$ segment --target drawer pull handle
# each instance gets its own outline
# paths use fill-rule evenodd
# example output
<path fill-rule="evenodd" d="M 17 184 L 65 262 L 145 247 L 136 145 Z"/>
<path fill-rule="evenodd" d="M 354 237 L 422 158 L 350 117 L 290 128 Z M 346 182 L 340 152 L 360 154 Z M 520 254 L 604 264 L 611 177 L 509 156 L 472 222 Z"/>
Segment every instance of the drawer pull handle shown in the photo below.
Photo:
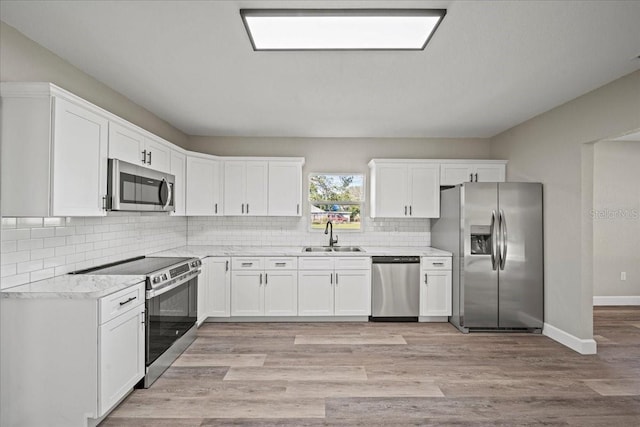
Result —
<path fill-rule="evenodd" d="M 246 263 L 242 263 L 242 267 L 250 267 L 254 264 L 251 262 L 244 262 Z"/>
<path fill-rule="evenodd" d="M 136 299 L 138 298 L 134 296 L 129 298 L 125 301 L 121 301 L 120 304 L 119 302 L 120 306 L 123 306 L 127 304 Z"/>
<path fill-rule="evenodd" d="M 277 262 L 274 264 L 278 267 L 285 267 L 286 265 L 286 263 L 284 262 Z"/>
<path fill-rule="evenodd" d="M 435 262 L 433 263 L 432 264 L 432 265 L 437 266 L 442 266 L 445 264 L 442 262 Z"/>

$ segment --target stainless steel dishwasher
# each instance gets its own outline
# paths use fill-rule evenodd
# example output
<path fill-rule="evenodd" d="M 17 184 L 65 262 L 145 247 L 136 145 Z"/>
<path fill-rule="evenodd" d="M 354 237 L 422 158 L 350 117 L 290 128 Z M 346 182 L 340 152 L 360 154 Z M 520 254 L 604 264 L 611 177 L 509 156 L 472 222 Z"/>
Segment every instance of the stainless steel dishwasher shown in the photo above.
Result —
<path fill-rule="evenodd" d="M 377 321 L 417 321 L 419 316 L 420 260 L 419 256 L 373 256 L 372 261 L 372 315 L 370 320 Z"/>

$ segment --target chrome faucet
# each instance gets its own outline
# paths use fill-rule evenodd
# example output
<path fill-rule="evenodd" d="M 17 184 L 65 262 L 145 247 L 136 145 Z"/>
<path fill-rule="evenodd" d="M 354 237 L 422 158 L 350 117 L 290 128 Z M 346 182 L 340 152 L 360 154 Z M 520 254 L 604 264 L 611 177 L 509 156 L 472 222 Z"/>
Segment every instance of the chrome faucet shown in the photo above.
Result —
<path fill-rule="evenodd" d="M 333 238 L 333 225 L 331 220 L 327 221 L 325 229 L 324 234 L 329 234 L 329 246 L 333 248 L 334 244 L 338 243 L 338 236 L 336 235 L 335 241 Z"/>

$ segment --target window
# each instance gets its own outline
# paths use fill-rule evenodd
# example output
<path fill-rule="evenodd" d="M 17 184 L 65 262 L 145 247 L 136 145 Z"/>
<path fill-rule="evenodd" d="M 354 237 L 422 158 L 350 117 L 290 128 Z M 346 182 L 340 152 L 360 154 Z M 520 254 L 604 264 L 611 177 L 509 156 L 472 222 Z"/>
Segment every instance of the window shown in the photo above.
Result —
<path fill-rule="evenodd" d="M 328 221 L 332 222 L 334 230 L 360 230 L 365 188 L 364 187 L 364 174 L 311 174 L 309 180 L 310 221 L 312 230 L 324 230 Z"/>

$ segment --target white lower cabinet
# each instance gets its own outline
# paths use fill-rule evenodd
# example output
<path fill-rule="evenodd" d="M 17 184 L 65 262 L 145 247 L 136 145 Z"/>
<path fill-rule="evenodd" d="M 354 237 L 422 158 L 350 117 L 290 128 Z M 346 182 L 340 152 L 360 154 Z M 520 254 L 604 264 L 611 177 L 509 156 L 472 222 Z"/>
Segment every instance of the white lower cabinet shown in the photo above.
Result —
<path fill-rule="evenodd" d="M 0 386 L 3 391 L 0 395 L 0 426 L 95 426 L 145 375 L 145 287 L 143 282 L 101 298 L 0 298 L 2 333 L 0 337 L 0 368 L 3 374 L 0 379 Z"/>
<path fill-rule="evenodd" d="M 99 416 L 103 415 L 114 405 L 144 376 L 145 368 L 144 306 L 138 306 L 100 326 L 99 330 L 100 372 L 99 379 L 100 387 Z"/>
<path fill-rule="evenodd" d="M 371 262 L 369 257 L 303 257 L 299 259 L 298 284 L 298 316 L 368 316 L 371 312 Z"/>
<path fill-rule="evenodd" d="M 298 292 L 298 314 L 301 316 L 334 316 L 334 298 L 333 271 L 319 270 L 310 270 L 308 271 L 298 271 L 298 278 L 299 287 Z"/>
<path fill-rule="evenodd" d="M 207 257 L 202 260 L 201 274 L 198 278 L 198 325 L 202 324 L 208 317 L 229 317 L 231 312 L 230 308 L 231 294 L 230 284 L 231 280 L 230 267 L 230 257 Z"/>
<path fill-rule="evenodd" d="M 232 269 L 231 278 L 231 316 L 294 316 L 298 315 L 297 296 L 298 284 L 296 270 L 297 266 L 296 257 L 256 257 L 252 258 L 234 257 L 231 260 Z"/>
<path fill-rule="evenodd" d="M 452 312 L 452 282 L 451 261 L 451 257 L 422 257 L 421 262 L 420 310 L 420 317 L 444 317 L 451 316 Z"/>

